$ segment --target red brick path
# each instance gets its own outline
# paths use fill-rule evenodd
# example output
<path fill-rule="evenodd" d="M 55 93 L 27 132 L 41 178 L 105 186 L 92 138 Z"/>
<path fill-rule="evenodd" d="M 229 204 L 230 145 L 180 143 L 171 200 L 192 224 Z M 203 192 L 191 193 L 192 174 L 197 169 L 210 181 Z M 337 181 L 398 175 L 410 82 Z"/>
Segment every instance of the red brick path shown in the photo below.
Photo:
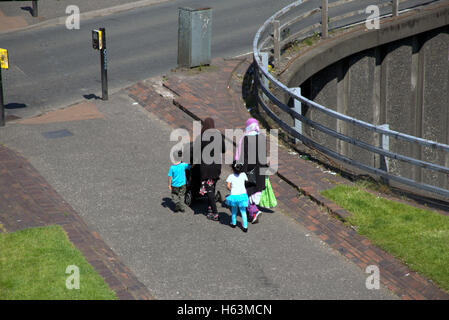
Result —
<path fill-rule="evenodd" d="M 303 160 L 280 147 L 279 152 L 279 174 L 269 179 L 277 197 L 280 209 L 287 213 L 329 245 L 364 270 L 369 265 L 378 265 L 382 284 L 403 299 L 449 299 L 449 294 L 441 290 L 431 282 L 417 273 L 411 271 L 396 258 L 371 244 L 369 240 L 361 236 L 328 213 L 329 212 L 343 218 L 350 214 L 320 195 L 321 191 L 342 183 L 349 183 L 339 176 L 332 176 L 312 162 Z M 190 71 L 169 73 L 167 77 L 150 79 L 136 84 L 127 89 L 130 96 L 138 102 L 148 111 L 175 128 L 183 127 L 191 131 L 193 119 L 214 118 L 216 127 L 222 130 L 226 128 L 243 128 L 245 122 L 250 116 L 243 105 L 241 87 L 241 79 L 250 64 L 250 58 L 213 60 L 211 70 L 194 74 Z M 165 87 L 174 93 L 174 98 L 164 98 L 154 89 L 153 84 L 162 80 Z M 299 197 L 299 191 L 306 196 Z"/>
<path fill-rule="evenodd" d="M 66 232 L 70 240 L 81 252 L 86 259 L 105 280 L 109 286 L 116 294 L 119 299 L 153 299 L 146 288 L 119 259 L 100 237 L 96 232 L 91 232 L 83 220 L 46 181 L 28 161 L 22 157 L 18 153 L 0 145 L 0 232 L 12 232 L 28 228 L 52 225 L 60 225 Z"/>

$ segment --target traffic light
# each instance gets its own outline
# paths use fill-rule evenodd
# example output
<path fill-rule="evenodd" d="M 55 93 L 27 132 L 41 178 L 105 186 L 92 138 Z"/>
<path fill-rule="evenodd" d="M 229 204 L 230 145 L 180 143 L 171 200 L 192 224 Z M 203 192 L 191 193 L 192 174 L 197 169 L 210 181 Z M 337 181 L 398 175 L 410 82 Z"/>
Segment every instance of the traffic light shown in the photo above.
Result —
<path fill-rule="evenodd" d="M 94 49 L 97 50 L 101 50 L 104 48 L 103 39 L 103 31 L 101 30 L 92 30 L 92 44 Z"/>
<path fill-rule="evenodd" d="M 4 69 L 8 69 L 9 68 L 8 55 L 8 51 L 5 49 L 0 48 L 0 68 Z"/>
<path fill-rule="evenodd" d="M 92 30 L 92 45 L 94 49 L 100 51 L 101 65 L 101 69 L 102 91 L 102 96 L 103 100 L 108 100 L 108 94 L 107 71 L 107 61 L 106 38 L 106 32 L 105 28 L 100 28 L 97 30 Z"/>

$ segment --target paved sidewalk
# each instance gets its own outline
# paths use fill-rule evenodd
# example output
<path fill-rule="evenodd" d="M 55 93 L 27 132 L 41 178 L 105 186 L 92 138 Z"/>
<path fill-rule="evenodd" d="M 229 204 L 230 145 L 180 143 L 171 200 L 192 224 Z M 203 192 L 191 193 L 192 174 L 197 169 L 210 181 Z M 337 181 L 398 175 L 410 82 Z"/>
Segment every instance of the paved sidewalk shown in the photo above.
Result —
<path fill-rule="evenodd" d="M 168 142 L 173 127 L 146 111 L 123 91 L 110 95 L 108 102 L 97 100 L 87 102 L 90 108 L 77 106 L 53 112 L 38 118 L 7 123 L 1 132 L 2 143 L 23 155 L 86 223 L 90 230 L 94 230 L 146 288 L 154 299 L 396 299 L 384 286 L 379 290 L 367 290 L 365 283 L 367 274 L 327 245 L 317 236 L 289 216 L 297 212 L 297 207 L 279 206 L 275 212 L 264 212 L 260 223 L 249 226 L 249 232 L 245 233 L 239 228 L 229 228 L 230 210 L 219 206 L 220 223 L 207 220 L 204 214 L 206 208 L 203 202 L 199 202 L 182 214 L 173 213 L 167 182 L 170 149 L 174 142 Z M 162 100 L 158 107 L 177 121 L 170 124 L 192 126 L 192 118 L 171 103 L 168 109 Z M 273 185 L 288 189 L 285 182 L 278 178 L 272 178 Z M 282 195 L 295 200 L 298 191 L 291 189 Z M 4 213 L 13 220 L 19 209 Z M 224 166 L 222 176 L 223 180 L 230 172 L 230 167 Z M 302 206 L 311 206 L 311 210 L 316 210 L 311 202 L 301 201 Z M 330 217 L 317 210 L 317 219 Z M 225 185 L 221 180 L 218 187 L 225 195 Z M 41 215 L 51 223 L 52 218 L 45 213 Z M 10 223 L 2 222 L 7 230 Z M 286 199 L 279 195 L 281 203 Z"/>
<path fill-rule="evenodd" d="M 28 228 L 52 225 L 56 224 L 62 226 L 71 241 L 87 260 L 104 279 L 111 289 L 115 291 L 117 298 L 122 299 L 153 299 L 148 291 L 129 269 L 120 260 L 117 256 L 101 238 L 96 231 L 91 231 L 84 221 L 73 209 L 48 183 L 30 163 L 16 152 L 0 144 L 0 232 L 12 232 Z"/>
<path fill-rule="evenodd" d="M 327 170 L 310 161 L 303 160 L 295 153 L 280 147 L 278 176 L 283 179 L 271 179 L 272 186 L 283 210 L 329 245 L 363 270 L 370 265 L 377 265 L 380 269 L 382 283 L 403 299 L 449 299 L 449 294 L 439 289 L 430 281 L 410 270 L 406 266 L 389 254 L 372 245 L 367 239 L 359 235 L 334 217 L 329 216 L 328 212 L 343 219 L 350 214 L 332 202 L 321 196 L 320 191 L 330 188 L 338 184 L 351 183 L 339 176 L 332 175 Z M 136 84 L 128 89 L 130 96 L 140 103 L 146 110 L 154 114 L 174 127 L 184 127 L 190 130 L 189 123 L 184 118 L 186 113 L 196 119 L 214 117 L 217 127 L 222 131 L 227 128 L 242 128 L 249 114 L 245 109 L 242 99 L 242 79 L 251 62 L 251 56 L 238 59 L 215 59 L 212 63 L 212 68 L 205 72 L 173 72 L 161 78 L 150 79 Z M 161 84 L 175 96 L 161 96 Z M 298 198 L 298 189 L 306 196 Z"/>
<path fill-rule="evenodd" d="M 79 0 L 38 0 L 38 16 L 33 18 L 32 9 L 32 1 L 0 1 L 0 33 L 18 30 L 35 25 L 65 23 L 66 18 L 73 12 L 66 13 L 67 6 L 74 5 L 79 7 L 81 15 L 81 19 L 93 17 L 131 9 L 139 7 L 169 1 L 171 0 Z"/>

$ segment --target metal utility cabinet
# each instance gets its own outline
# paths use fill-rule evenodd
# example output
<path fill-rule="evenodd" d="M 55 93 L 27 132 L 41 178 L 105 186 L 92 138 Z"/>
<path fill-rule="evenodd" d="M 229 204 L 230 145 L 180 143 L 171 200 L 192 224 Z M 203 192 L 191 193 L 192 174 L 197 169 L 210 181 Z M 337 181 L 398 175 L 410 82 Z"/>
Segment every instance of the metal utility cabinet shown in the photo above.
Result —
<path fill-rule="evenodd" d="M 211 61 L 211 46 L 212 24 L 212 9 L 210 8 L 193 9 L 189 8 L 179 8 L 178 35 L 178 67 L 194 67 L 202 65 L 209 65 Z"/>

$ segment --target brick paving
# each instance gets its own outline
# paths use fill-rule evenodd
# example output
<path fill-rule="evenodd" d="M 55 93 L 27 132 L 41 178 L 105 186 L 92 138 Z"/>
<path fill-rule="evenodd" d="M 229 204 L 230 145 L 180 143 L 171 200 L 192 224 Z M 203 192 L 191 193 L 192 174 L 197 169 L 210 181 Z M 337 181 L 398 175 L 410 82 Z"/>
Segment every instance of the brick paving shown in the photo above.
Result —
<path fill-rule="evenodd" d="M 28 24 L 24 18 L 19 16 L 15 16 L 11 17 L 6 16 L 0 8 L 0 32 L 18 29 L 22 28 L 28 25 Z"/>
<path fill-rule="evenodd" d="M 373 245 L 365 238 L 339 220 L 335 216 L 344 219 L 350 213 L 320 195 L 320 191 L 330 188 L 338 184 L 349 182 L 341 177 L 330 174 L 313 162 L 304 160 L 280 146 L 278 175 L 270 180 L 279 203 L 278 208 L 293 218 L 319 237 L 323 241 L 364 270 L 370 265 L 377 265 L 380 270 L 381 283 L 402 299 L 449 299 L 449 294 L 443 291 L 430 281 L 417 273 L 412 271 L 396 258 Z M 184 128 L 192 132 L 192 121 L 210 117 L 214 118 L 216 127 L 222 131 L 226 128 L 242 128 L 249 115 L 242 101 L 242 77 L 251 63 L 250 56 L 233 59 L 214 59 L 210 68 L 202 72 L 188 70 L 172 72 L 166 76 L 146 80 L 127 88 L 128 94 L 149 112 L 174 128 Z M 171 92 L 172 96 L 163 94 L 157 88 L 161 84 Z"/>
<path fill-rule="evenodd" d="M 61 122 L 76 121 L 94 119 L 104 118 L 104 115 L 98 111 L 97 107 L 91 102 L 85 101 L 75 104 L 63 109 L 52 111 L 36 117 L 23 119 L 15 122 L 21 124 L 37 124 L 50 123 Z"/>
<path fill-rule="evenodd" d="M 52 225 L 59 225 L 64 229 L 70 240 L 86 259 L 105 280 L 109 287 L 114 290 L 118 299 L 129 300 L 146 300 L 153 299 L 147 289 L 119 259 L 116 255 L 99 236 L 97 232 L 91 231 L 83 220 L 63 198 L 56 192 L 30 163 L 16 152 L 0 144 L 0 232 L 12 232 L 28 228 Z"/>

